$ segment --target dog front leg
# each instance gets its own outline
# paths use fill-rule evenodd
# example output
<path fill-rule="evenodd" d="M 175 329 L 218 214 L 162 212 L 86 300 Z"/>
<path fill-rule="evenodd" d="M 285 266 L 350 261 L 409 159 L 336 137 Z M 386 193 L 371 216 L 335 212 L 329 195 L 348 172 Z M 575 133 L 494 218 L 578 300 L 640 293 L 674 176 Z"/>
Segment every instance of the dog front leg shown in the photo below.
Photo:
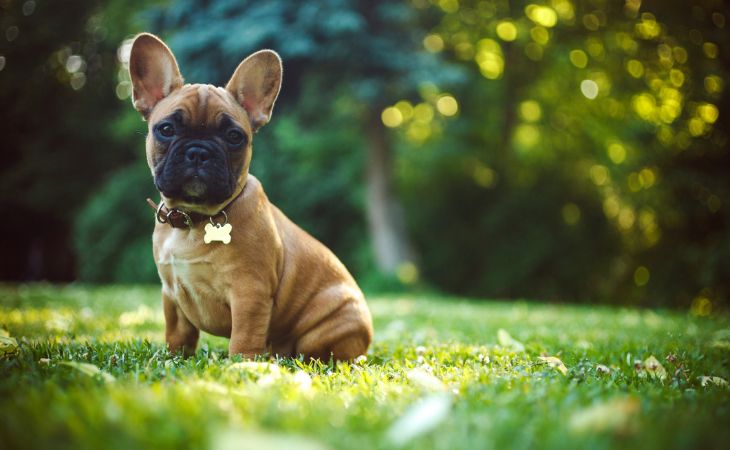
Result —
<path fill-rule="evenodd" d="M 232 319 L 231 336 L 229 344 L 229 356 L 240 354 L 245 358 L 252 358 L 265 352 L 267 343 L 268 330 L 272 312 L 273 301 L 267 295 L 250 295 L 242 294 L 231 301 L 231 311 Z"/>
<path fill-rule="evenodd" d="M 166 324 L 165 335 L 169 350 L 174 353 L 182 350 L 184 357 L 192 356 L 195 352 L 199 336 L 199 331 L 184 315 L 178 306 L 168 296 L 162 293 L 163 309 Z"/>

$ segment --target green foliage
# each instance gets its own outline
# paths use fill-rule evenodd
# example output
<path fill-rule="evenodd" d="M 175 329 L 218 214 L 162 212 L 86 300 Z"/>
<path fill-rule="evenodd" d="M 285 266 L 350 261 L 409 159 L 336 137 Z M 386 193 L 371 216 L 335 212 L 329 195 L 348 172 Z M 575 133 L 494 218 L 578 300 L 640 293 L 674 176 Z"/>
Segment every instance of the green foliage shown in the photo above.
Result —
<path fill-rule="evenodd" d="M 660 311 L 539 305 L 424 296 L 379 297 L 370 300 L 376 331 L 374 344 L 365 361 L 338 364 L 262 358 L 252 363 L 227 355 L 227 340 L 202 334 L 200 350 L 187 360 L 164 349 L 164 326 L 157 287 L 60 287 L 50 286 L 4 286 L 0 288 L 0 327 L 17 340 L 17 350 L 0 357 L 0 435 L 4 447 L 19 449 L 226 448 L 244 443 L 263 448 L 420 448 L 433 449 L 490 448 L 614 448 L 643 449 L 727 447 L 730 391 L 723 381 L 730 379 L 727 354 L 730 343 L 730 320 L 727 316 L 697 317 Z"/>
<path fill-rule="evenodd" d="M 425 277 L 451 292 L 580 300 L 620 299 L 646 305 L 668 304 L 685 307 L 708 301 L 718 307 L 728 306 L 728 225 L 729 178 L 718 175 L 730 165 L 724 112 L 728 97 L 718 81 L 729 76 L 717 43 L 727 42 L 727 8 L 714 1 L 696 2 L 669 9 L 663 2 L 621 3 L 583 1 L 513 2 L 434 2 L 444 15 L 423 44 L 431 51 L 440 52 L 469 70 L 470 81 L 453 86 L 452 94 L 424 88 L 416 104 L 394 101 L 395 127 L 402 138 L 399 177 Z M 450 120 L 441 112 L 438 101 L 453 95 L 459 103 L 458 119 Z M 432 112 L 424 117 L 409 112 L 415 108 Z"/>
<path fill-rule="evenodd" d="M 363 186 L 368 118 L 381 116 L 398 148 L 393 168 L 417 258 L 418 278 L 425 285 L 460 294 L 676 306 L 701 311 L 726 308 L 730 292 L 730 200 L 728 136 L 728 6 L 716 0 L 617 2 L 599 0 L 366 2 L 335 0 L 319 2 L 178 0 L 160 4 L 108 0 L 89 2 L 36 2 L 34 11 L 21 0 L 1 3 L 0 100 L 6 114 L 0 124 L 6 154 L 0 178 L 0 206 L 6 213 L 0 242 L 7 256 L 0 263 L 1 277 L 128 281 L 157 279 L 148 251 L 151 216 L 142 202 L 152 185 L 142 155 L 145 126 L 128 105 L 129 86 L 117 56 L 118 44 L 142 28 L 162 34 L 177 55 L 184 75 L 191 81 L 224 84 L 242 57 L 264 46 L 276 49 L 285 59 L 284 87 L 271 123 L 257 137 L 252 169 L 278 207 L 327 245 L 370 287 L 401 287 L 375 273 L 365 223 Z"/>
<path fill-rule="evenodd" d="M 0 3 L 0 28 L 4 38 L 0 40 L 0 104 L 3 110 L 0 133 L 3 137 L 3 163 L 0 169 L 0 209 L 10 212 L 3 221 L 0 243 L 6 256 L 0 263 L 0 276 L 4 279 L 40 278 L 71 279 L 75 277 L 70 242 L 70 223 L 93 189 L 103 182 L 106 173 L 132 159 L 123 141 L 113 138 L 117 115 L 124 107 L 115 96 L 118 44 L 134 22 L 128 8 L 140 7 L 141 1 L 106 0 L 102 1 L 24 1 L 10 0 Z"/>
<path fill-rule="evenodd" d="M 132 282 L 136 280 L 151 282 L 157 281 L 156 271 L 151 246 L 151 232 L 154 225 L 154 213 L 144 200 L 148 198 L 157 199 L 149 170 L 145 164 L 141 162 L 114 173 L 106 183 L 81 212 L 77 219 L 75 229 L 75 243 L 76 252 L 79 257 L 79 276 L 84 280 L 96 282 Z"/>

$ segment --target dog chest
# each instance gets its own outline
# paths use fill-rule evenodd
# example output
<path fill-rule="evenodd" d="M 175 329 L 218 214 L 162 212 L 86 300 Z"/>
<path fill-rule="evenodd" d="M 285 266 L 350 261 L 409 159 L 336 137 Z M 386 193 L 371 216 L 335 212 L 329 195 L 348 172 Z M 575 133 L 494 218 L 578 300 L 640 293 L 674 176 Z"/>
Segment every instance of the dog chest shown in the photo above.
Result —
<path fill-rule="evenodd" d="M 229 302 L 227 297 L 228 289 L 227 279 L 215 264 L 220 258 L 218 248 L 209 246 L 201 247 L 204 243 L 195 244 L 195 231 L 174 230 L 159 242 L 156 262 L 164 293 L 179 306 L 189 321 L 198 328 L 209 333 L 222 336 L 230 336 L 231 320 Z"/>

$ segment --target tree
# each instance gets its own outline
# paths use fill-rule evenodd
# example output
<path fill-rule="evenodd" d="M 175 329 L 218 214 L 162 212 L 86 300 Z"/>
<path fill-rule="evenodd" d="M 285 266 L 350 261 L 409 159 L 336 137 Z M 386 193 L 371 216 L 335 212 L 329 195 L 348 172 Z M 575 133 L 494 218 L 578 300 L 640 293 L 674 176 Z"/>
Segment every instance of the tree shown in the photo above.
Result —
<path fill-rule="evenodd" d="M 713 0 L 688 2 L 668 7 L 664 2 L 552 1 L 464 1 L 435 1 L 444 16 L 424 42 L 432 51 L 445 53 L 471 71 L 471 82 L 459 86 L 461 118 L 442 134 L 460 143 L 461 151 L 448 150 L 442 141 L 428 143 L 432 159 L 424 170 L 438 166 L 443 182 L 435 182 L 433 172 L 406 181 L 418 196 L 431 194 L 432 203 L 425 206 L 417 197 L 409 211 L 417 223 L 417 244 L 430 247 L 433 258 L 424 262 L 427 276 L 449 290 L 491 295 L 590 298 L 624 297 L 647 304 L 706 305 L 726 303 L 730 290 L 728 282 L 730 235 L 727 230 L 730 185 L 722 173 L 730 166 L 726 117 L 728 97 L 723 80 L 727 79 L 727 5 Z M 433 242 L 434 229 L 464 238 Z M 415 121 L 398 124 L 406 141 Z M 434 185 L 446 186 L 447 194 L 426 189 Z M 450 270 L 458 257 L 466 270 Z M 451 221 L 443 223 L 443 208 L 449 208 Z M 471 206 L 452 206 L 454 197 Z"/>
<path fill-rule="evenodd" d="M 114 166 L 132 159 L 121 139 L 119 116 L 122 106 L 115 97 L 118 43 L 127 32 L 132 20 L 127 9 L 142 2 L 115 1 L 74 1 L 63 2 L 6 1 L 0 4 L 0 27 L 4 38 L 0 40 L 0 103 L 3 109 L 0 133 L 3 137 L 3 163 L 0 169 L 0 209 L 5 212 L 0 240 L 4 255 L 0 264 L 0 278 L 17 280 L 30 279 L 70 280 L 74 278 L 74 256 L 70 243 L 71 222 L 80 207 Z"/>

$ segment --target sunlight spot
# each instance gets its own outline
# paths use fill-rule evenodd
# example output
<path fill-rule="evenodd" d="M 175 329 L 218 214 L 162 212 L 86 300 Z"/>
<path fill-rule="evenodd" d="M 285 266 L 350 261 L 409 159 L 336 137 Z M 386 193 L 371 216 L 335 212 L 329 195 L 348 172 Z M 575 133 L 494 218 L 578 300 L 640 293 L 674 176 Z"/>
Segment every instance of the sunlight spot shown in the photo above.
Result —
<path fill-rule="evenodd" d="M 626 67 L 628 72 L 632 77 L 636 78 L 640 78 L 644 73 L 644 69 L 643 64 L 639 61 L 635 59 L 630 59 L 627 63 Z"/>
<path fill-rule="evenodd" d="M 537 43 L 542 45 L 546 45 L 549 40 L 549 31 L 545 28 L 540 26 L 536 26 L 531 29 L 530 34 L 533 40 Z"/>
<path fill-rule="evenodd" d="M 718 118 L 719 114 L 719 110 L 715 105 L 707 103 L 701 104 L 703 105 L 698 106 L 697 111 L 700 118 L 705 122 L 709 124 L 713 124 Z"/>
<path fill-rule="evenodd" d="M 673 52 L 674 58 L 678 63 L 683 64 L 687 62 L 688 55 L 686 50 L 682 47 L 678 46 L 673 48 Z"/>
<path fill-rule="evenodd" d="M 639 173 L 639 178 L 641 182 L 643 188 L 647 189 L 651 187 L 655 184 L 656 178 L 655 172 L 649 168 L 643 168 Z"/>
<path fill-rule="evenodd" d="M 624 208 L 619 211 L 618 217 L 618 223 L 620 227 L 624 230 L 628 230 L 634 225 L 635 219 L 635 215 L 632 209 L 628 208 Z"/>
<path fill-rule="evenodd" d="M 647 93 L 642 93 L 632 98 L 632 104 L 635 111 L 641 118 L 648 121 L 653 118 L 656 107 L 656 100 L 651 94 Z"/>
<path fill-rule="evenodd" d="M 508 21 L 502 21 L 497 25 L 496 30 L 497 35 L 504 41 L 514 41 L 517 37 L 517 28 L 512 22 Z"/>
<path fill-rule="evenodd" d="M 483 76 L 488 79 L 496 79 L 500 77 L 504 69 L 504 61 L 502 55 L 501 46 L 495 41 L 491 39 L 482 39 L 477 44 L 477 51 L 474 59 L 478 65 Z"/>
<path fill-rule="evenodd" d="M 472 176 L 476 184 L 484 188 L 490 188 L 494 186 L 497 180 L 497 174 L 494 170 L 478 161 L 474 165 Z"/>
<path fill-rule="evenodd" d="M 617 217 L 620 211 L 620 204 L 617 197 L 614 194 L 604 200 L 603 205 L 604 214 L 609 218 L 613 218 Z"/>
<path fill-rule="evenodd" d="M 574 225 L 579 222 L 581 217 L 581 213 L 579 208 L 576 204 L 572 203 L 568 203 L 562 207 L 561 211 L 564 222 L 569 225 Z"/>
<path fill-rule="evenodd" d="M 440 35 L 436 34 L 429 34 L 424 38 L 423 42 L 424 48 L 428 51 L 432 53 L 436 53 L 442 51 L 444 47 L 444 43 L 443 39 Z"/>
<path fill-rule="evenodd" d="M 720 209 L 722 205 L 722 201 L 719 196 L 715 195 L 716 194 L 711 194 L 707 199 L 707 207 L 710 212 L 714 213 L 720 210 Z"/>
<path fill-rule="evenodd" d="M 549 28 L 555 26 L 557 22 L 557 14 L 552 8 L 545 6 L 539 6 L 534 4 L 530 4 L 525 9 L 526 16 L 535 23 Z"/>
<path fill-rule="evenodd" d="M 685 80 L 685 76 L 684 75 L 681 71 L 676 69 L 672 69 L 670 72 L 670 80 L 673 85 L 677 87 L 681 87 L 683 84 Z"/>
<path fill-rule="evenodd" d="M 724 84 L 723 79 L 718 76 L 714 75 L 710 75 L 704 78 L 704 86 L 706 91 L 710 94 L 715 94 L 720 93 L 723 89 Z"/>
<path fill-rule="evenodd" d="M 580 85 L 581 93 L 587 98 L 592 100 L 596 98 L 599 90 L 596 82 L 592 80 L 583 80 Z"/>
<path fill-rule="evenodd" d="M 539 103 L 533 100 L 529 100 L 522 102 L 519 106 L 519 110 L 520 114 L 525 121 L 531 122 L 535 122 L 541 119 L 542 113 L 541 108 Z"/>
<path fill-rule="evenodd" d="M 419 272 L 417 266 L 412 262 L 408 261 L 403 263 L 398 266 L 396 270 L 396 274 L 400 282 L 404 284 L 409 285 L 413 284 L 417 282 L 419 277 Z"/>
<path fill-rule="evenodd" d="M 416 121 L 424 123 L 428 123 L 432 120 L 434 116 L 434 112 L 433 108 L 430 104 L 426 103 L 420 103 L 415 106 L 413 116 Z"/>
<path fill-rule="evenodd" d="M 439 6 L 444 12 L 449 13 L 453 13 L 459 10 L 459 4 L 458 0 L 438 0 L 438 4 Z"/>
<path fill-rule="evenodd" d="M 629 189 L 633 192 L 638 192 L 642 187 L 638 173 L 633 172 L 628 176 L 627 181 L 627 182 Z"/>
<path fill-rule="evenodd" d="M 594 14 L 587 14 L 583 16 L 582 22 L 585 28 L 591 31 L 595 31 L 599 29 L 600 25 L 599 18 Z"/>
<path fill-rule="evenodd" d="M 588 58 L 585 52 L 581 50 L 577 49 L 573 50 L 569 53 L 569 58 L 571 62 L 575 67 L 580 68 L 585 68 L 588 62 Z"/>
<path fill-rule="evenodd" d="M 437 109 L 439 113 L 445 116 L 454 116 L 458 111 L 458 104 L 455 98 L 451 95 L 445 94 L 438 99 L 436 105 Z"/>
<path fill-rule="evenodd" d="M 563 20 L 571 24 L 575 18 L 573 6 L 569 0 L 553 0 L 552 5 L 559 16 Z"/>
<path fill-rule="evenodd" d="M 532 125 L 524 124 L 516 127 L 514 136 L 515 142 L 519 146 L 525 149 L 531 148 L 538 144 L 540 140 L 540 133 L 538 128 Z"/>
<path fill-rule="evenodd" d="M 707 57 L 707 58 L 712 59 L 713 59 L 717 58 L 719 50 L 717 45 L 711 42 L 705 42 L 702 47 L 703 51 Z"/>
<path fill-rule="evenodd" d="M 605 166 L 601 165 L 593 165 L 589 170 L 590 177 L 594 184 L 601 186 L 605 184 L 608 180 L 608 176 L 609 174 L 608 170 Z"/>
<path fill-rule="evenodd" d="M 695 137 L 701 136 L 705 132 L 706 126 L 705 122 L 699 118 L 691 118 L 688 122 L 688 129 L 691 135 Z"/>
<path fill-rule="evenodd" d="M 625 161 L 627 153 L 625 147 L 619 143 L 613 143 L 608 146 L 607 150 L 607 154 L 611 161 L 616 164 L 620 164 Z"/>
<path fill-rule="evenodd" d="M 643 13 L 641 16 L 641 22 L 635 25 L 635 31 L 638 36 L 644 39 L 653 39 L 659 36 L 661 32 L 661 25 L 657 23 L 655 17 L 650 13 Z"/>
<path fill-rule="evenodd" d="M 722 13 L 716 12 L 715 11 L 712 15 L 712 21 L 715 26 L 719 28 L 724 28 L 726 21 L 725 17 Z"/>
<path fill-rule="evenodd" d="M 86 66 L 84 59 L 79 55 L 70 55 L 66 61 L 65 67 L 68 73 L 73 73 L 84 70 Z"/>
<path fill-rule="evenodd" d="M 643 287 L 649 282 L 650 278 L 650 273 L 648 269 L 644 266 L 639 266 L 634 273 L 634 281 L 637 287 Z"/>
<path fill-rule="evenodd" d="M 404 121 L 410 120 L 413 117 L 414 111 L 413 105 L 409 101 L 405 100 L 401 100 L 396 103 L 395 106 L 400 112 L 402 116 Z"/>
<path fill-rule="evenodd" d="M 392 107 L 387 107 L 382 111 L 381 117 L 383 124 L 390 128 L 394 128 L 400 125 L 403 121 L 403 116 L 399 109 Z"/>

